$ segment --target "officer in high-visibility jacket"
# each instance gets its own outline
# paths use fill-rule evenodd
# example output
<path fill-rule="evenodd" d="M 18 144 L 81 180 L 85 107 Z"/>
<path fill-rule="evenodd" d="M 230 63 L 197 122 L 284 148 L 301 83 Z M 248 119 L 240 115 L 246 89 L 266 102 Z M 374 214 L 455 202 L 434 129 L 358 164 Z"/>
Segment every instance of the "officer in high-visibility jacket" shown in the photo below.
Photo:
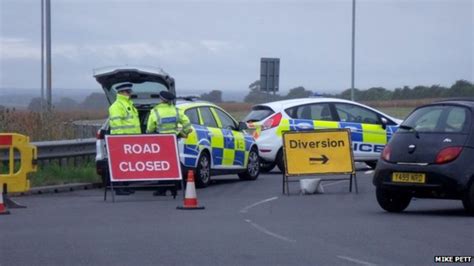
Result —
<path fill-rule="evenodd" d="M 174 134 L 178 137 L 182 137 L 186 138 L 188 134 L 192 132 L 191 124 L 189 119 L 182 110 L 178 109 L 174 104 L 175 96 L 173 93 L 166 91 L 161 91 L 159 95 L 162 102 L 155 106 L 150 112 L 147 123 L 147 133 Z M 170 182 L 164 182 L 164 185 L 174 185 L 171 192 L 174 198 L 177 194 L 177 189 L 179 182 L 177 183 L 172 181 Z M 153 195 L 157 196 L 160 195 L 165 195 L 167 189 L 163 188 L 157 190 Z"/>
<path fill-rule="evenodd" d="M 147 133 L 151 133 L 174 134 L 178 137 L 187 137 L 188 134 L 192 132 L 191 124 L 189 118 L 185 115 L 183 111 L 179 110 L 174 104 L 175 96 L 173 93 L 166 91 L 161 91 L 159 95 L 162 102 L 155 106 L 150 112 L 147 124 Z"/>
<path fill-rule="evenodd" d="M 141 134 L 140 122 L 138 112 L 130 98 L 132 91 L 133 84 L 128 83 L 117 86 L 115 89 L 117 91 L 116 100 L 109 108 L 109 118 L 110 134 L 116 135 L 119 134 Z M 118 195 L 130 195 L 135 191 L 128 189 L 118 189 L 114 192 Z M 104 184 L 108 184 L 109 180 L 104 180 Z M 120 185 L 125 185 L 128 183 L 121 183 Z"/>
<path fill-rule="evenodd" d="M 141 134 L 140 122 L 138 112 L 130 98 L 132 92 L 132 88 L 133 84 L 128 83 L 117 86 L 116 89 L 117 93 L 116 100 L 109 108 L 109 116 L 110 134 Z"/>

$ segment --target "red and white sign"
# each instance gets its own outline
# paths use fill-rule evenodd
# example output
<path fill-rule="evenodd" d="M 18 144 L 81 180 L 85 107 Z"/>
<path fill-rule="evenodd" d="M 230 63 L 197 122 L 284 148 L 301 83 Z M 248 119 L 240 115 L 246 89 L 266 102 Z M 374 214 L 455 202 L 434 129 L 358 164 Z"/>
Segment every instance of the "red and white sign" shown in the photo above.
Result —
<path fill-rule="evenodd" d="M 106 138 L 107 149 L 109 158 L 109 168 L 111 181 L 149 181 L 172 180 L 180 180 L 182 179 L 178 153 L 176 136 L 169 134 L 157 134 L 153 135 L 107 135 Z"/>

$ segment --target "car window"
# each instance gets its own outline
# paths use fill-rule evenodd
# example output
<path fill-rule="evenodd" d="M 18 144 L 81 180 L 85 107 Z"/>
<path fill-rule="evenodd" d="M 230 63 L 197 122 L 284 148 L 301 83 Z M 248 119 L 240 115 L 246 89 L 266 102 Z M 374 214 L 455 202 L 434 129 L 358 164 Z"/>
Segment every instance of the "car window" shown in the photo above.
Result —
<path fill-rule="evenodd" d="M 419 132 L 461 132 L 466 131 L 470 127 L 469 112 L 466 108 L 455 106 L 427 106 L 416 110 L 401 124 L 408 127 L 402 127 L 401 130 L 409 130 L 412 128 Z"/>
<path fill-rule="evenodd" d="M 131 94 L 146 93 L 152 93 L 158 95 L 160 91 L 166 91 L 168 90 L 167 86 L 163 83 L 151 81 L 145 81 L 147 82 L 137 83 L 133 83 L 132 81 L 133 87 L 132 86 L 133 93 Z M 123 82 L 121 83 L 113 84 L 111 92 L 116 95 L 116 91 L 115 89 L 116 87 L 126 83 L 131 83 L 129 82 Z"/>
<path fill-rule="evenodd" d="M 330 121 L 335 121 L 333 115 L 332 117 L 329 103 L 319 103 L 315 104 L 311 104 L 293 107 L 285 110 L 290 117 L 297 119 L 319 120 Z"/>
<path fill-rule="evenodd" d="M 257 106 L 253 107 L 251 112 L 243 119 L 243 121 L 248 122 L 256 122 L 261 121 L 273 114 L 274 112 L 270 107 L 262 106 Z"/>
<path fill-rule="evenodd" d="M 203 120 L 203 124 L 202 125 L 210 127 L 217 127 L 217 123 L 209 107 L 200 107 L 200 112 Z"/>
<path fill-rule="evenodd" d="M 449 132 L 461 132 L 466 125 L 467 127 L 467 109 L 459 107 L 455 107 L 450 109 L 448 115 L 447 114 L 446 125 L 445 130 Z"/>
<path fill-rule="evenodd" d="M 236 124 L 234 120 L 231 117 L 221 110 L 216 108 L 214 108 L 214 109 L 220 120 L 222 125 L 222 128 L 227 129 L 234 129 L 236 128 Z"/>
<path fill-rule="evenodd" d="M 357 123 L 376 124 L 380 124 L 378 114 L 370 110 L 356 105 L 350 104 L 340 103 L 336 103 L 335 106 L 338 115 L 341 122 L 352 122 Z"/>
<path fill-rule="evenodd" d="M 195 124 L 199 125 L 199 118 L 197 110 L 197 108 L 193 108 L 185 111 L 185 115 L 190 119 L 191 124 Z"/>

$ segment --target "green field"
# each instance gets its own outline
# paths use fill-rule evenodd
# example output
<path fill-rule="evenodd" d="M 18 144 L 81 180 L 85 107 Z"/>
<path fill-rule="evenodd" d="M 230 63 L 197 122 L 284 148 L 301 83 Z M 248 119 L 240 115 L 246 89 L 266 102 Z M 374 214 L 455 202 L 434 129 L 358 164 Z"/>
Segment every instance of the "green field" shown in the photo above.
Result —
<path fill-rule="evenodd" d="M 52 163 L 52 164 L 39 167 L 38 171 L 29 175 L 32 187 L 67 184 L 70 183 L 80 183 L 101 182 L 100 177 L 96 173 L 96 168 L 94 163 L 88 163 L 84 165 L 75 167 L 71 166 L 60 167 L 57 163 Z"/>

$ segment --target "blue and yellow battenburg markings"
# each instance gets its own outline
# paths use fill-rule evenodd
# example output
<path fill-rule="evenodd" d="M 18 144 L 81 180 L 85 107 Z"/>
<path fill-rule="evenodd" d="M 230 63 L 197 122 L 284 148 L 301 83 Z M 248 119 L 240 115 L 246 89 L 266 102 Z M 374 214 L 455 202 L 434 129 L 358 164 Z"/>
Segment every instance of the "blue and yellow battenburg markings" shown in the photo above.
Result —
<path fill-rule="evenodd" d="M 386 130 L 382 129 L 380 125 L 347 122 L 327 121 L 319 121 L 300 119 L 282 119 L 276 133 L 281 137 L 284 131 L 299 131 L 330 128 L 347 128 L 351 129 L 351 139 L 353 143 L 353 151 L 370 152 L 381 152 L 386 143 L 390 140 L 393 135 L 398 128 L 398 126 L 387 126 Z"/>
<path fill-rule="evenodd" d="M 203 149 L 208 148 L 211 152 L 212 161 L 214 165 L 233 166 L 246 166 L 250 149 L 255 142 L 251 136 L 245 134 L 243 137 L 239 137 L 240 133 L 227 129 L 210 128 L 199 125 L 193 125 L 194 131 L 188 135 L 185 141 L 183 152 L 185 156 L 184 165 L 188 167 L 195 167 L 198 157 Z M 220 135 L 224 138 L 216 137 Z"/>

